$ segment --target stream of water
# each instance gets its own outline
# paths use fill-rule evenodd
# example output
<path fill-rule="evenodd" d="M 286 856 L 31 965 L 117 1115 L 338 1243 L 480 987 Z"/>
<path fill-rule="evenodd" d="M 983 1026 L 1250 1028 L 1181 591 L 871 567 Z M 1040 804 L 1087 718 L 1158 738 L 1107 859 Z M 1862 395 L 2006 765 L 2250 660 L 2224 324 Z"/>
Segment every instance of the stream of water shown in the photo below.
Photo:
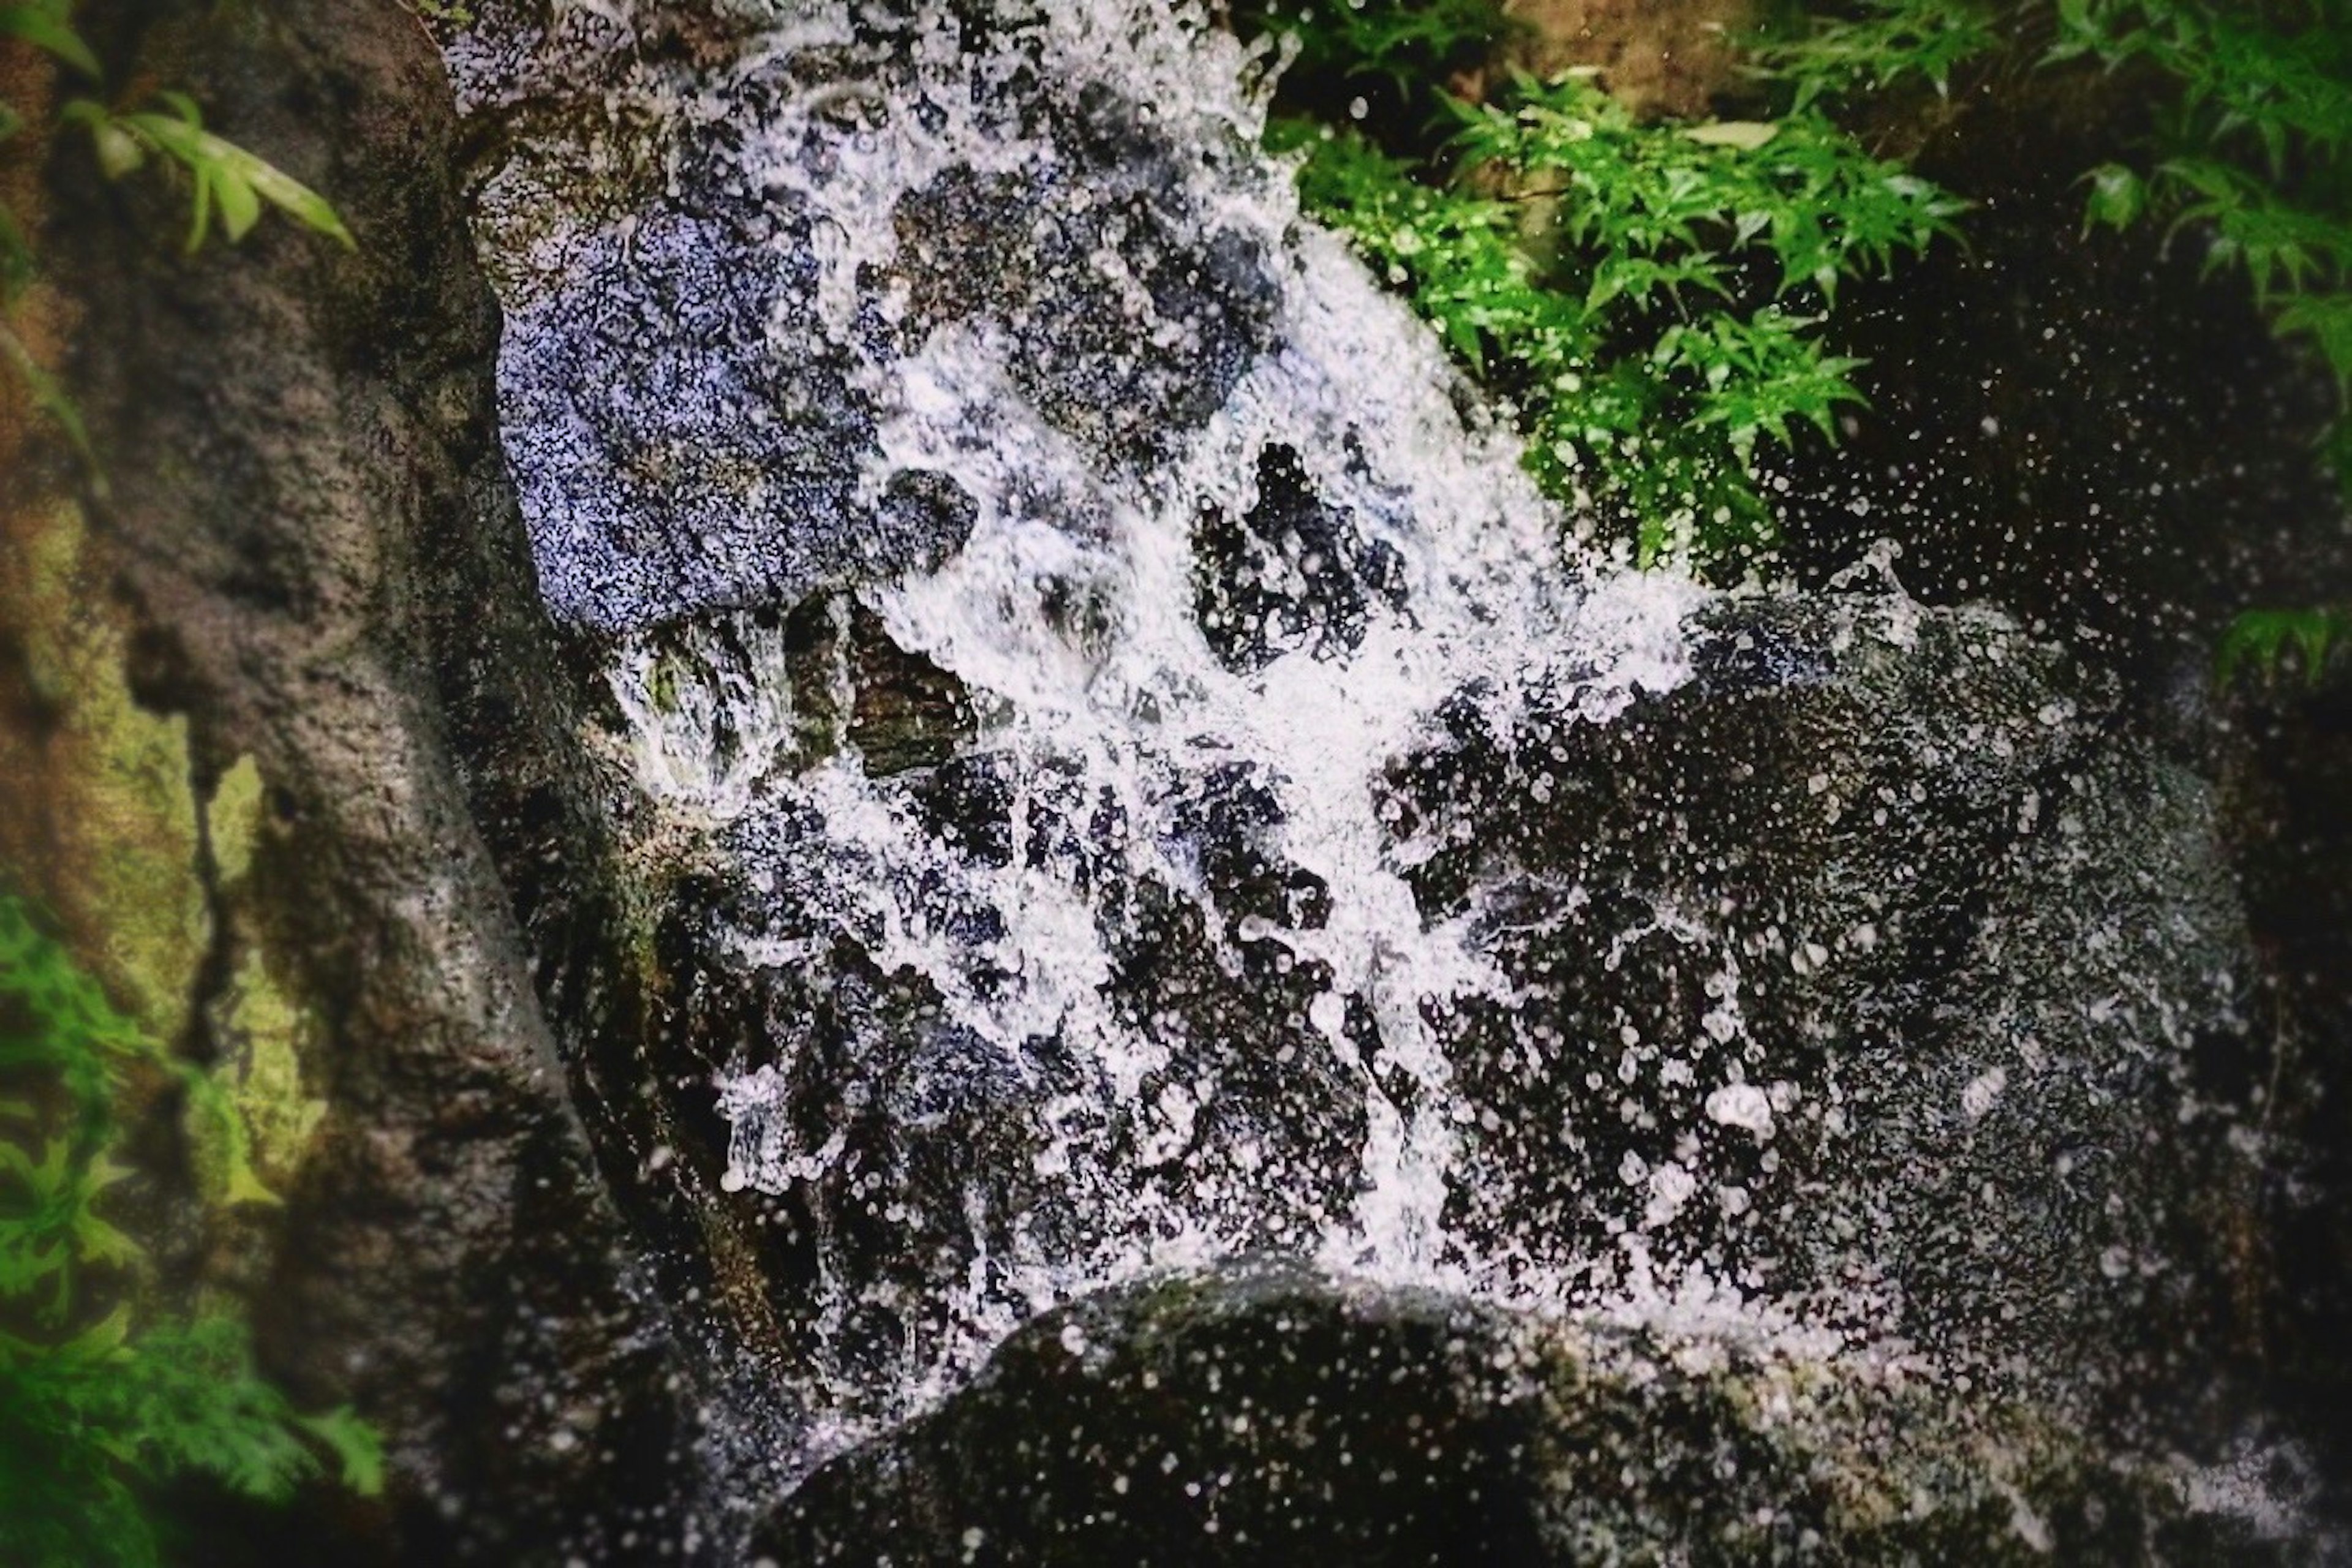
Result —
<path fill-rule="evenodd" d="M 2203 1008 L 2228 1007 L 2227 910 L 2099 928 L 2067 982 L 2008 981 L 2000 952 L 2074 942 L 2063 903 L 1984 904 L 1987 937 L 1906 939 L 1907 866 L 1874 883 L 1870 845 L 1904 837 L 2028 885 L 2079 860 L 2071 827 L 2045 847 L 2043 793 L 2081 788 L 2078 704 L 1997 616 L 1922 617 L 1875 557 L 1880 586 L 1780 651 L 1743 636 L 1730 657 L 1801 687 L 1849 653 L 1905 691 L 1879 744 L 1900 773 L 1801 756 L 1776 835 L 1841 844 L 1855 869 L 1768 899 L 1678 895 L 1769 847 L 1732 844 L 1698 870 L 1608 887 L 1484 848 L 1581 831 L 1567 796 L 1574 736 L 1695 680 L 1694 584 L 1609 562 L 1521 471 L 1521 453 L 1401 301 L 1298 210 L 1286 170 L 1258 149 L 1274 58 L 1162 0 L 723 5 L 677 36 L 617 0 L 520 38 L 461 41 L 450 58 L 475 113 L 556 87 L 599 129 L 572 151 L 515 157 L 488 183 L 486 232 L 510 320 L 500 374 L 510 444 L 550 605 L 603 638 L 635 843 L 695 871 L 688 1010 L 729 1022 L 697 1038 L 725 1147 L 718 1185 L 793 1273 L 759 1380 L 790 1413 L 790 1476 L 950 1392 L 1007 1334 L 1053 1305 L 1162 1268 L 1271 1254 L 1531 1310 L 1647 1316 L 1914 1364 L 1918 1280 L 2006 1247 L 2030 1318 L 2053 1256 L 2126 1289 L 2160 1274 L 2156 1231 L 2099 1148 L 2135 1149 Z M 2047 812 L 2191 822 L 2198 802 L 2169 785 L 2102 774 L 2099 791 Z M 648 208 L 544 214 L 566 158 Z M 1954 989 L 1883 1000 L 1871 980 L 1922 951 Z M 1771 1253 L 1811 1258 L 1802 1304 L 1774 1294 Z M 1953 1193 L 1885 1198 L 1942 1159 Z M 2055 1191 L 1995 1188 L 2012 1170 L 2055 1169 Z M 1967 1309 L 2021 1321 L 2005 1280 Z M 1999 1197 L 2025 1219 L 1976 1225 L 1967 1206 Z"/>

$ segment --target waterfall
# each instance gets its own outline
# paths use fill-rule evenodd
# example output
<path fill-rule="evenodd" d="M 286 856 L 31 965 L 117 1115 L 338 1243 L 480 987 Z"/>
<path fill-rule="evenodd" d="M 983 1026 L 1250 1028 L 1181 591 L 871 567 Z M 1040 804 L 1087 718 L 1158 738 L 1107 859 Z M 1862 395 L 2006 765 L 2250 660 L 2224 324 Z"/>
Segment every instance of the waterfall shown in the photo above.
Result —
<path fill-rule="evenodd" d="M 2234 910 L 2204 889 L 2203 797 L 2157 764 L 2086 763 L 2101 700 L 1998 616 L 1923 611 L 1879 560 L 1880 593 L 1744 609 L 1675 574 L 1629 572 L 1529 483 L 1517 443 L 1381 281 L 1298 211 L 1286 169 L 1258 148 L 1273 58 L 1165 0 L 780 0 L 661 11 L 583 5 L 459 39 L 449 55 L 469 112 L 519 128 L 482 183 L 484 245 L 509 315 L 500 374 L 505 426 L 550 606 L 601 658 L 616 800 L 635 863 L 662 867 L 667 1026 L 644 1048 L 679 1126 L 712 1130 L 703 1159 L 773 1311 L 756 1380 L 783 1421 L 788 1477 L 950 1393 L 1009 1334 L 1051 1307 L 1161 1270 L 1269 1256 L 1535 1314 L 1578 1313 L 1858 1355 L 1910 1376 L 1983 1324 L 2002 1369 L 2032 1362 L 2059 1288 L 2141 1306 L 2168 1266 L 2141 1128 L 2175 1117 L 2187 1042 L 2233 1005 Z M 2163 883 L 2095 858 L 2137 831 L 2184 868 Z M 2114 871 L 2106 904 L 2021 894 Z M 1952 892 L 1920 857 L 1993 890 Z"/>

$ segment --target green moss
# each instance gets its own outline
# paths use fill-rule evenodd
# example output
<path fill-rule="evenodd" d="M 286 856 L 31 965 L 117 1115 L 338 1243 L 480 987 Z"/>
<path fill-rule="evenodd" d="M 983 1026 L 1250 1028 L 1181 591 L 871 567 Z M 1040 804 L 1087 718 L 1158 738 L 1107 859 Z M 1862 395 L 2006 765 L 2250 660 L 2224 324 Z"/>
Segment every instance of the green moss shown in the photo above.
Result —
<path fill-rule="evenodd" d="M 276 1201 L 270 1185 L 292 1179 L 327 1109 L 325 1102 L 306 1093 L 303 1065 L 319 1034 L 315 1017 L 278 979 L 267 954 L 236 911 L 249 905 L 253 868 L 266 826 L 266 791 L 255 760 L 244 756 L 223 773 L 205 806 L 205 836 L 212 856 L 215 897 L 232 927 L 236 954 L 233 972 L 209 1004 L 210 1032 L 219 1058 L 212 1072 L 234 1114 L 198 1147 L 207 1191 L 224 1203 Z"/>
<path fill-rule="evenodd" d="M 98 962 L 111 993 L 128 1004 L 142 1026 L 162 1039 L 181 1037 L 212 932 L 199 857 L 200 833 L 186 721 L 183 715 L 158 713 L 139 702 L 131 679 L 128 637 L 110 601 L 80 509 L 67 502 L 13 531 L 24 548 L 22 577 L 10 607 L 30 687 L 52 715 L 47 732 L 39 738 L 12 737 L 0 756 L 46 809 L 46 842 L 17 848 L 38 864 L 45 892 Z"/>
<path fill-rule="evenodd" d="M 217 781 L 205 808 L 206 836 L 211 853 L 215 884 L 225 892 L 242 883 L 250 871 L 264 825 L 264 794 L 258 767 L 251 757 L 240 757 Z"/>
<path fill-rule="evenodd" d="M 307 1093 L 302 1062 L 317 1034 L 314 1018 L 272 975 L 262 953 L 248 950 L 214 1005 L 214 1030 L 224 1058 L 212 1069 L 245 1133 L 243 1150 L 216 1139 L 207 1153 L 208 1186 L 226 1202 L 274 1201 L 269 1183 L 282 1184 L 295 1174 L 327 1110 L 326 1102 Z"/>

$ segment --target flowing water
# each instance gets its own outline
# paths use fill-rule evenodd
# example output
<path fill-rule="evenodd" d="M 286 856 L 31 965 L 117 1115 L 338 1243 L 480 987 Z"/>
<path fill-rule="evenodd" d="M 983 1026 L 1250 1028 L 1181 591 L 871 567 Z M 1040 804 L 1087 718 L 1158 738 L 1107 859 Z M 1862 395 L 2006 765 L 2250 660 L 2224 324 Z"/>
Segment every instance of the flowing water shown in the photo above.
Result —
<path fill-rule="evenodd" d="M 695 870 L 696 909 L 683 921 L 701 1056 L 678 1058 L 724 1128 L 718 1184 L 797 1275 L 778 1295 L 787 1328 L 759 1374 L 788 1415 L 790 1475 L 949 1391 L 1007 1333 L 1052 1304 L 1160 1268 L 1266 1252 L 1545 1311 L 1674 1312 L 1742 1333 L 1834 1321 L 1898 1362 L 1913 1352 L 1877 1315 L 1905 1283 L 1874 1264 L 1781 1310 L 1746 1247 L 1791 1131 L 1832 1142 L 1849 1131 L 1837 1070 L 1809 1082 L 1747 1009 L 1831 966 L 1883 962 L 1884 889 L 1863 889 L 1814 934 L 1643 887 L 1637 908 L 1601 919 L 1626 889 L 1478 867 L 1470 838 L 1535 820 L 1573 842 L 1572 737 L 1694 679 L 1692 617 L 1707 597 L 1681 576 L 1620 571 L 1579 542 L 1580 521 L 1541 500 L 1429 333 L 1330 236 L 1300 219 L 1285 169 L 1256 150 L 1272 59 L 1160 0 L 903 5 L 783 1 L 712 8 L 696 35 L 614 5 L 560 8 L 545 29 L 460 42 L 451 58 L 472 110 L 562 94 L 598 128 L 514 159 L 488 184 L 487 228 L 511 320 L 501 378 L 514 455 L 551 605 L 602 639 L 635 840 Z M 2063 744 L 2075 708 L 2036 689 L 1998 712 L 1901 739 L 1941 798 L 1967 795 L 1979 760 Z M 1578 1038 L 1546 998 L 1547 941 L 1599 973 L 1633 975 L 1668 950 L 1696 998 L 1679 1034 L 1628 1005 Z M 2008 1039 L 1931 1084 L 1940 1136 L 1966 1137 L 2039 1081 L 2033 994 L 2016 996 Z M 1537 1117 L 1464 1068 L 1465 1040 L 1501 1019 L 1501 1058 L 1589 1100 L 1601 1132 Z M 2169 1059 L 2180 998 L 2154 983 L 2083 1026 L 2132 1034 L 2135 1063 Z M 1832 643 L 1919 647 L 1918 613 L 1898 592 L 1842 615 Z M 1435 755 L 1486 758 L 1485 816 L 1416 795 L 1412 769 Z M 1565 1211 L 1523 1202 L 1509 1162 L 1543 1139 L 1576 1148 Z M 565 178 L 636 191 L 637 208 L 533 216 Z M 1950 635 L 1981 662 L 2029 668 L 2009 632 L 1969 620 Z M 1806 811 L 1903 813 L 1928 792 L 1843 803 L 1819 773 Z M 2120 1278 L 2152 1255 L 2128 1227 L 2084 1242 Z M 631 347 L 641 330 L 684 344 L 691 370 Z"/>

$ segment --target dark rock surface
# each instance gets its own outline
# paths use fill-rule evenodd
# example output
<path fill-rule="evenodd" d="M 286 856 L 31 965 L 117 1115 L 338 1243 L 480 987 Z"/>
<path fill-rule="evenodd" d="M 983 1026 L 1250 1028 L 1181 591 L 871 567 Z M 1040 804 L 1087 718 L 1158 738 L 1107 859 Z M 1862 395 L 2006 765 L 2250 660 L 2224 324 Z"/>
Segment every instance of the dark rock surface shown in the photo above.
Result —
<path fill-rule="evenodd" d="M 936 1412 L 823 1469 L 772 1514 L 751 1547 L 761 1563 L 1294 1564 L 1329 1553 L 1369 1565 L 1970 1562 L 2294 1561 L 2251 1534 L 2182 1521 L 2161 1480 L 2087 1462 L 2064 1435 L 1988 1414 L 1978 1426 L 1950 1422 L 1947 1391 L 1891 1382 L 1761 1343 L 1722 1345 L 1667 1330 L 1518 1321 L 1430 1293 L 1328 1280 L 1295 1268 L 1242 1267 L 1092 1298 L 1035 1321 L 1006 1344 L 982 1377 Z"/>
<path fill-rule="evenodd" d="M 708 176 L 677 204 L 578 237 L 564 249 L 562 284 L 515 309 L 508 326 L 502 375 L 525 513 L 538 522 L 543 591 L 557 612 L 610 627 L 655 621 L 680 611 L 789 602 L 835 575 L 878 563 L 936 563 L 960 545 L 972 523 L 972 501 L 950 479 L 930 471 L 900 470 L 871 501 L 856 497 L 866 467 L 879 457 L 872 414 L 852 388 L 850 356 L 828 345 L 814 308 L 807 221 L 786 205 L 754 207 Z"/>
<path fill-rule="evenodd" d="M 1423 908 L 1433 919 L 1462 911 L 1498 934 L 1512 1002 L 1470 1005 L 1454 1048 L 1461 1093 L 1482 1110 L 1456 1201 L 1474 1230 L 1505 1225 L 1706 1263 L 1790 1300 L 1858 1292 L 1949 1354 L 1973 1344 L 2004 1379 L 2030 1366 L 2070 1397 L 2107 1383 L 2126 1400 L 2155 1399 L 2169 1365 L 2196 1384 L 2256 1178 L 2230 1135 L 2251 1107 L 2236 1062 L 2262 1049 L 2246 1016 L 2255 968 L 2210 787 L 2121 719 L 2122 692 L 1996 617 L 1882 599 L 1732 602 L 1709 612 L 1693 681 L 1602 726 L 1541 723 L 1507 738 L 1475 731 L 1396 773 L 1408 829 L 1445 846 L 1418 874 Z"/>
<path fill-rule="evenodd" d="M 112 58 L 194 90 L 219 129 L 332 197 L 359 241 L 352 254 L 272 221 L 237 247 L 181 257 L 184 196 L 156 182 L 100 183 L 82 142 L 59 143 L 49 262 L 85 310 L 70 378 L 110 470 L 110 496 L 89 512 L 140 650 L 138 695 L 152 710 L 183 716 L 199 782 L 250 757 L 267 793 L 247 912 L 320 1032 L 303 1082 L 327 1107 L 316 1141 L 232 1278 L 212 1280 L 249 1302 L 264 1363 L 305 1409 L 347 1400 L 387 1436 L 392 1479 L 383 1504 L 224 1523 L 205 1562 L 560 1562 L 570 1554 L 619 1561 L 689 1528 L 677 1515 L 689 1428 L 674 1390 L 667 1329 L 603 1183 L 541 999 L 521 915 L 536 922 L 543 963 L 557 937 L 549 857 L 583 851 L 585 785 L 491 405 L 498 313 L 473 257 L 457 187 L 452 99 L 433 44 L 400 5 L 290 2 L 257 11 L 169 5 L 88 7 L 87 24 Z M 524 875 L 502 880 L 493 847 Z M 562 874 L 593 879 L 585 856 Z"/>
<path fill-rule="evenodd" d="M 1228 668 L 1257 670 L 1285 653 L 1304 649 L 1335 652 L 1361 644 L 1369 608 L 1375 601 L 1402 602 L 1401 564 L 1392 547 L 1365 536 L 1356 519 L 1316 496 L 1293 451 L 1273 447 L 1259 459 L 1257 504 L 1238 518 L 1214 507 L 1204 511 L 1195 533 L 1195 615 L 1206 640 Z"/>
<path fill-rule="evenodd" d="M 1693 679 L 1601 724 L 1538 700 L 1509 733 L 1488 731 L 1465 700 L 1448 733 L 1391 772 L 1388 818 L 1426 921 L 1465 921 L 1499 965 L 1506 989 L 1426 1010 L 1451 1071 L 1444 1107 L 1458 1144 L 1445 1223 L 1485 1250 L 1561 1271 L 1558 1289 L 1673 1282 L 1690 1266 L 1820 1322 L 1916 1344 L 1985 1399 L 2019 1400 L 2095 1442 L 2210 1447 L 2216 1375 L 2246 1321 L 2261 1166 L 2241 1142 L 2266 1043 L 2248 1017 L 2257 970 L 2210 787 L 2134 724 L 2120 689 L 1996 616 L 1863 595 L 1719 602 L 1702 613 Z M 1050 1034 L 1009 1055 L 954 1026 L 929 980 L 879 961 L 887 934 L 836 921 L 822 835 L 801 804 L 754 808 L 730 826 L 714 869 L 677 889 L 658 941 L 671 1004 L 649 1058 L 669 1067 L 667 1139 L 677 1207 L 730 1218 L 736 1331 L 835 1375 L 881 1379 L 906 1347 L 940 1344 L 971 1280 L 1024 1247 L 1075 1258 L 1122 1223 L 1130 1188 L 1167 1173 L 1264 1194 L 1250 1214 L 1259 1246 L 1304 1249 L 1352 1200 L 1366 1137 L 1366 1072 L 1408 1112 L 1425 1091 L 1391 1064 L 1360 999 L 1344 1026 L 1366 1068 L 1344 1061 L 1308 1017 L 1330 974 L 1265 932 L 1318 928 L 1328 889 L 1282 854 L 1280 803 L 1244 767 L 1205 771 L 1173 815 L 1207 898 L 1177 897 L 1101 850 L 1124 832 L 1114 802 L 1064 801 L 1042 817 L 1013 807 L 1053 788 L 976 733 L 947 737 L 916 765 L 863 769 L 929 840 L 982 868 L 1058 865 L 1096 847 L 1088 887 L 1114 963 L 1101 994 L 1120 1017 L 1153 1024 L 1169 1057 L 1121 1097 Z M 975 956 L 967 982 L 984 991 L 1003 912 L 945 872 L 919 907 L 938 937 Z M 741 1145 L 706 1085 L 757 1073 L 761 1149 Z M 1185 1143 L 1146 1159 L 1153 1106 L 1174 1087 L 1196 1097 Z M 804 1168 L 781 1190 L 725 1189 L 721 1174 L 793 1153 Z M 881 710 L 865 686 L 920 688 L 872 656 L 853 662 L 851 711 Z M 798 954 L 791 963 L 745 965 L 745 942 Z"/>

